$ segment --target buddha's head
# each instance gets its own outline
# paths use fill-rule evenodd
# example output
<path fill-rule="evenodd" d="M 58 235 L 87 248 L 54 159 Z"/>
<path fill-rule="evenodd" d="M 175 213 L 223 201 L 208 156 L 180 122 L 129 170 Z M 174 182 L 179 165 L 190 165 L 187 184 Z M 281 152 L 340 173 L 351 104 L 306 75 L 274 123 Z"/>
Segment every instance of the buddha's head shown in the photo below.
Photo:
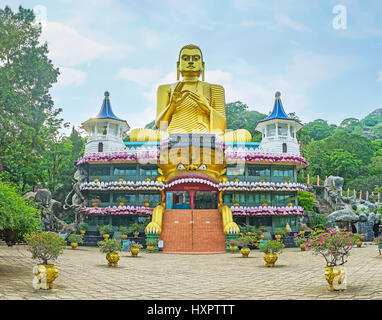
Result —
<path fill-rule="evenodd" d="M 181 49 L 179 54 L 179 58 L 177 62 L 177 80 L 179 80 L 180 72 L 184 76 L 195 76 L 199 77 L 201 73 L 203 82 L 204 80 L 204 72 L 205 64 L 203 60 L 202 52 L 198 46 L 191 44 L 185 46 Z"/>

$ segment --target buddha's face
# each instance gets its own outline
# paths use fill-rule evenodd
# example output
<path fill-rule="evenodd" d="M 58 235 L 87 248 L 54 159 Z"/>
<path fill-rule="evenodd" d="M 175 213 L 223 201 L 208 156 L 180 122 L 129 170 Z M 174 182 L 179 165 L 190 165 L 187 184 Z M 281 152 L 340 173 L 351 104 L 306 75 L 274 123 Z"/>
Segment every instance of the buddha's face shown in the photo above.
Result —
<path fill-rule="evenodd" d="M 199 75 L 202 69 L 202 56 L 200 50 L 195 48 L 196 49 L 188 49 L 186 48 L 181 51 L 180 56 L 180 72 L 183 74 L 189 74 L 189 73 L 193 74 L 198 73 Z"/>

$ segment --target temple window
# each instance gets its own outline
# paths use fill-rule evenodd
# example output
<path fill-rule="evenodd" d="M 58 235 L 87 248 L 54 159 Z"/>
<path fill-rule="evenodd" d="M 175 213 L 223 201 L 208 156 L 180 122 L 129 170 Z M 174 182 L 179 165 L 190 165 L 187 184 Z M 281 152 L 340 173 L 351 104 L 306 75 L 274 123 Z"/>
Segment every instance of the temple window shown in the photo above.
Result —
<path fill-rule="evenodd" d="M 290 136 L 294 138 L 295 136 L 294 130 L 293 126 L 290 126 Z"/>
<path fill-rule="evenodd" d="M 116 124 L 110 124 L 109 127 L 109 133 L 112 135 L 117 136 L 118 128 Z"/>
<path fill-rule="evenodd" d="M 282 151 L 283 153 L 287 153 L 287 145 L 288 144 L 284 143 L 282 145 Z"/>
<path fill-rule="evenodd" d="M 136 165 L 115 165 L 114 168 L 113 175 L 118 176 L 135 176 L 137 173 Z"/>
<path fill-rule="evenodd" d="M 103 144 L 101 141 L 98 145 L 98 152 L 103 152 Z"/>
<path fill-rule="evenodd" d="M 151 176 L 157 176 L 158 174 L 158 170 L 156 166 L 145 166 L 140 168 L 140 175 Z"/>
<path fill-rule="evenodd" d="M 248 166 L 248 176 L 265 177 L 270 177 L 270 171 L 271 173 L 270 167 L 266 166 Z"/>
<path fill-rule="evenodd" d="M 227 167 L 227 175 L 230 176 L 243 176 L 244 174 L 244 166 L 233 166 L 231 167 Z"/>
<path fill-rule="evenodd" d="M 281 136 L 287 136 L 288 134 L 288 129 L 287 124 L 283 124 L 279 123 L 278 126 L 278 135 Z"/>
<path fill-rule="evenodd" d="M 110 174 L 110 166 L 106 165 L 102 165 L 100 166 L 90 166 L 89 171 L 89 177 L 93 177 L 98 178 L 102 176 L 109 176 Z"/>
<path fill-rule="evenodd" d="M 274 124 L 270 124 L 272 125 L 268 125 L 267 128 L 267 136 L 275 136 L 276 132 L 276 125 Z"/>

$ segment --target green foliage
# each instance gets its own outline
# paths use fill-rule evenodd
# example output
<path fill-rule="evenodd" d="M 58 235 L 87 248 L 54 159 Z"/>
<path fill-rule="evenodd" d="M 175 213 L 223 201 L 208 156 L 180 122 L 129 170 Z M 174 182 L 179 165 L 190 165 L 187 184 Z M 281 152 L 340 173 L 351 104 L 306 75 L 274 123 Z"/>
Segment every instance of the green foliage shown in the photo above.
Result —
<path fill-rule="evenodd" d="M 9 245 L 21 242 L 25 233 L 28 233 L 41 230 L 41 220 L 39 212 L 36 208 L 34 203 L 29 201 L 18 194 L 17 190 L 9 185 L 0 181 L 0 238 L 4 240 Z"/>
<path fill-rule="evenodd" d="M 54 232 L 32 232 L 32 233 L 24 235 L 24 240 L 28 246 L 27 250 L 32 253 L 32 258 L 39 260 L 43 264 L 47 265 L 49 262 L 49 260 L 56 260 L 66 247 L 66 241 Z"/>
<path fill-rule="evenodd" d="M 106 240 L 105 240 L 97 242 L 97 246 L 98 245 L 100 250 L 102 253 L 106 253 L 117 252 L 122 250 L 122 246 L 120 241 L 115 239 L 108 239 Z"/>
<path fill-rule="evenodd" d="M 281 254 L 285 246 L 282 242 L 275 240 L 267 240 L 262 243 L 261 244 L 259 248 L 261 252 L 266 253 L 277 253 Z"/>
<path fill-rule="evenodd" d="M 333 125 L 329 125 L 326 120 L 318 119 L 305 125 L 304 128 L 305 130 L 313 140 L 318 141 L 324 139 L 328 137 L 333 133 L 337 126 Z"/>
<path fill-rule="evenodd" d="M 130 248 L 135 248 L 142 249 L 143 247 L 143 245 L 137 242 L 133 241 L 131 241 L 130 244 Z"/>
<path fill-rule="evenodd" d="M 314 206 L 314 197 L 313 193 L 308 192 L 304 192 L 300 191 L 297 195 L 298 201 L 298 205 L 302 207 L 307 211 L 313 212 Z"/>
<path fill-rule="evenodd" d="M 309 223 L 311 228 L 314 229 L 319 228 L 321 229 L 326 227 L 328 223 L 328 221 L 327 217 L 322 214 L 318 214 L 316 213 L 309 217 Z"/>
<path fill-rule="evenodd" d="M 356 243 L 358 239 L 358 236 L 352 233 L 345 230 L 336 230 L 329 228 L 325 230 L 319 229 L 311 233 L 308 240 L 305 244 L 306 250 L 312 250 L 312 254 L 322 255 L 325 259 L 328 267 L 342 265 L 347 262 L 346 258 L 347 258 L 352 248 Z"/>
<path fill-rule="evenodd" d="M 157 246 L 158 244 L 158 240 L 156 239 L 146 239 L 146 245 L 149 246 Z"/>
<path fill-rule="evenodd" d="M 89 229 L 89 225 L 86 223 L 81 223 L 80 226 L 80 230 L 88 231 L 87 230 Z"/>
<path fill-rule="evenodd" d="M 74 242 L 79 244 L 83 244 L 83 236 L 79 234 L 70 234 L 68 238 L 68 241 L 72 243 Z"/>
<path fill-rule="evenodd" d="M 302 231 L 297 234 L 296 232 L 294 235 L 294 242 L 298 247 L 302 244 L 306 243 L 307 239 L 305 236 L 305 232 L 303 231 Z"/>
<path fill-rule="evenodd" d="M 274 233 L 276 234 L 274 235 L 279 235 L 284 236 L 288 234 L 288 231 L 284 228 L 276 228 Z"/>
<path fill-rule="evenodd" d="M 129 228 L 125 226 L 121 226 L 120 225 L 119 230 L 121 233 L 126 235 L 127 233 L 128 235 L 129 229 Z"/>
<path fill-rule="evenodd" d="M 112 232 L 112 230 L 113 230 L 111 225 L 98 225 L 97 224 L 96 229 L 100 234 L 101 235 L 108 234 Z"/>

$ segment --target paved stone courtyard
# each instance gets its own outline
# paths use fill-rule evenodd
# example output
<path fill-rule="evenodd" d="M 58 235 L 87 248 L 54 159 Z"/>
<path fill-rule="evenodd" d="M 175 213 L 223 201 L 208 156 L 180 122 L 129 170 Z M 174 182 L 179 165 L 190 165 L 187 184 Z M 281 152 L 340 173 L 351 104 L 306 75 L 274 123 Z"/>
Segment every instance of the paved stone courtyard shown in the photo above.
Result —
<path fill-rule="evenodd" d="M 241 258 L 241 254 L 186 255 L 158 253 L 150 254 L 143 252 L 135 259 L 127 253 L 122 253 L 118 268 L 108 267 L 105 255 L 99 252 L 98 248 L 88 247 L 80 247 L 76 250 L 67 248 L 57 262 L 59 276 L 55 281 L 55 288 L 49 291 L 41 290 L 35 291 L 32 286 L 32 269 L 35 264 L 25 246 L 12 247 L 0 246 L 0 300 L 26 299 L 30 300 L 51 299 L 127 299 L 131 300 L 140 299 L 180 300 L 189 299 L 231 299 L 235 300 L 262 299 L 382 299 L 382 256 L 378 256 L 377 246 L 371 245 L 353 249 L 346 265 L 347 275 L 347 290 L 343 292 L 327 292 L 324 274 L 324 257 L 315 256 L 310 252 L 302 252 L 296 248 L 285 249 L 284 253 L 280 255 L 275 268 L 268 268 L 264 266 L 263 254 L 256 250 L 252 251 L 249 258 Z"/>

